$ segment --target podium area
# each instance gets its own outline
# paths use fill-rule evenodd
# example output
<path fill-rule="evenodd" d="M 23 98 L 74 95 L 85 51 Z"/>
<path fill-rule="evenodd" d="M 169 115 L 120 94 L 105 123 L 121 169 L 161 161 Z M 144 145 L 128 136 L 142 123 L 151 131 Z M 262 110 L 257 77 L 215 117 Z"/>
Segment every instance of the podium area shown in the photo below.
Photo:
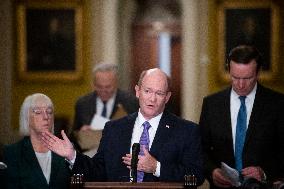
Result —
<path fill-rule="evenodd" d="M 184 188 L 184 184 L 182 183 L 171 183 L 153 182 L 144 182 L 140 183 L 122 182 L 86 182 L 82 187 L 82 189 L 88 188 L 91 189 L 102 189 L 109 188 L 132 189 L 144 189 L 157 188 L 157 189 L 161 188 L 170 189 L 175 189 Z"/>
<path fill-rule="evenodd" d="M 152 188 L 157 189 L 178 189 L 185 188 L 196 189 L 196 187 L 184 186 L 184 183 L 173 183 L 167 182 L 169 183 L 163 182 L 144 182 L 140 183 L 124 182 L 86 182 L 84 183 L 78 184 L 71 183 L 71 189 L 106 189 L 104 188 L 111 189 L 117 189 L 115 188 L 122 189 L 148 189 Z M 202 185 L 197 187 L 197 189 L 209 189 L 209 184 L 206 180 Z"/>
<path fill-rule="evenodd" d="M 109 188 L 116 189 L 116 188 L 123 189 L 148 189 L 152 188 L 161 189 L 180 189 L 184 188 L 191 189 L 209 189 L 209 184 L 207 180 L 200 186 L 196 187 L 196 180 L 194 176 L 185 176 L 185 181 L 183 182 L 143 182 L 139 183 L 135 182 L 84 182 L 83 175 L 81 174 L 75 174 L 71 177 L 70 188 L 73 189 L 104 189 L 106 188 L 111 189 Z"/>

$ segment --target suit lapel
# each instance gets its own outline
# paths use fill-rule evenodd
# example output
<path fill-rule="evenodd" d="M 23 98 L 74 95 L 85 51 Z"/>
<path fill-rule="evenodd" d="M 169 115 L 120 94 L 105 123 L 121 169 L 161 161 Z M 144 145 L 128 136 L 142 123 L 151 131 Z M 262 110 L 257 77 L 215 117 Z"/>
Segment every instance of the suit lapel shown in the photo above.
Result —
<path fill-rule="evenodd" d="M 263 96 L 263 88 L 262 86 L 258 84 L 256 93 L 250 118 L 247 131 L 245 140 L 244 149 L 245 151 L 246 145 L 253 134 L 254 132 L 255 134 L 256 127 L 257 119 L 262 116 L 261 114 L 263 107 L 263 101 L 264 103 Z"/>
<path fill-rule="evenodd" d="M 224 99 L 223 105 L 221 102 L 221 106 L 223 106 L 222 111 L 223 109 L 222 116 L 220 116 L 220 120 L 219 121 L 222 126 L 223 131 L 219 131 L 224 133 L 224 142 L 229 142 L 231 158 L 233 158 L 230 160 L 234 161 L 234 153 L 233 140 L 232 131 L 231 118 L 230 101 L 231 88 L 228 88 L 228 89 L 225 91 L 223 99 Z"/>
<path fill-rule="evenodd" d="M 132 114 L 126 119 L 128 119 L 128 123 L 119 131 L 121 131 L 119 137 L 120 135 L 120 140 L 121 144 L 120 145 L 122 149 L 121 149 L 123 153 L 129 153 L 129 151 L 131 147 L 131 140 L 134 126 L 135 122 L 136 119 L 138 114 L 136 113 Z"/>
<path fill-rule="evenodd" d="M 90 108 L 90 114 L 88 115 L 92 116 L 90 118 L 90 123 L 93 117 L 96 112 L 97 103 L 96 102 L 97 96 L 96 92 L 94 92 L 91 99 L 91 105 L 89 106 Z"/>
<path fill-rule="evenodd" d="M 231 89 L 227 91 L 226 90 L 226 95 L 224 99 L 224 104 L 223 111 L 224 109 L 223 116 L 224 114 L 223 119 L 223 121 L 221 120 L 220 119 L 221 123 L 224 122 L 224 126 L 225 132 L 224 131 L 225 136 L 229 138 L 232 143 L 231 143 L 232 145 L 231 145 L 233 148 L 233 143 L 232 140 L 233 142 L 232 131 L 231 118 L 230 101 L 230 94 Z"/>
<path fill-rule="evenodd" d="M 27 163 L 27 165 L 33 172 L 34 177 L 37 177 L 37 179 L 33 179 L 38 181 L 38 183 L 46 183 L 46 185 L 48 185 L 37 159 L 31 143 L 30 139 L 26 139 L 24 143 L 24 149 L 23 158 Z"/>
<path fill-rule="evenodd" d="M 119 89 L 116 94 L 115 100 L 112 112 L 110 118 L 112 118 L 114 114 L 117 110 L 118 109 L 119 95 Z"/>
<path fill-rule="evenodd" d="M 158 153 L 163 146 L 169 138 L 172 130 L 174 127 L 175 126 L 173 122 L 170 121 L 170 119 L 171 115 L 166 112 L 164 112 L 158 126 L 153 142 L 151 147 L 150 152 L 153 156 L 157 157 Z"/>
<path fill-rule="evenodd" d="M 135 115 L 131 114 L 129 118 L 128 116 L 127 119 L 128 119 L 126 124 L 122 125 L 117 125 L 118 127 L 119 128 L 115 130 L 116 133 L 114 137 L 116 137 L 120 140 L 116 140 L 116 142 L 114 146 L 113 144 L 114 156 L 116 156 L 121 162 L 121 157 L 126 155 L 125 154 L 130 154 L 131 144 L 132 133 L 137 115 L 137 113 L 133 114 Z M 119 174 L 122 175 L 129 175 L 129 170 L 126 166 L 121 164 L 122 168 Z"/>
<path fill-rule="evenodd" d="M 118 88 L 115 98 L 115 100 L 112 112 L 110 118 L 112 118 L 117 111 L 118 109 L 118 105 L 120 104 L 122 96 L 121 98 L 121 94 L 122 95 L 120 90 Z"/>
<path fill-rule="evenodd" d="M 64 164 L 65 163 L 60 161 L 65 161 L 57 155 L 53 153 L 52 154 L 51 168 L 50 183 L 49 185 L 52 185 L 52 182 L 56 182 L 57 175 L 59 171 L 57 170 L 61 169 L 65 169 L 61 166 L 64 165 Z"/>

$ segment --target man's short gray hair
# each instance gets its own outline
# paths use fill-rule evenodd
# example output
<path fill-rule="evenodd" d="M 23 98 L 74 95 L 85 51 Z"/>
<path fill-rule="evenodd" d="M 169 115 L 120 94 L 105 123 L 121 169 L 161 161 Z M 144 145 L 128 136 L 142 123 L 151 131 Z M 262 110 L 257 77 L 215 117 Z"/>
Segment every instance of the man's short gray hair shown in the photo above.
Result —
<path fill-rule="evenodd" d="M 46 100 L 48 106 L 54 109 L 53 103 L 49 97 L 41 93 L 36 93 L 26 97 L 22 105 L 20 110 L 19 125 L 19 131 L 20 135 L 24 136 L 28 136 L 30 135 L 29 128 L 29 118 L 30 108 L 34 108 L 36 105 L 36 100 L 40 98 Z M 52 132 L 54 129 L 54 124 L 52 127 Z"/>
<path fill-rule="evenodd" d="M 95 65 L 92 70 L 93 77 L 95 77 L 95 74 L 98 72 L 105 72 L 110 71 L 114 72 L 117 77 L 118 75 L 118 66 L 116 64 L 104 62 L 102 62 L 100 63 Z"/>

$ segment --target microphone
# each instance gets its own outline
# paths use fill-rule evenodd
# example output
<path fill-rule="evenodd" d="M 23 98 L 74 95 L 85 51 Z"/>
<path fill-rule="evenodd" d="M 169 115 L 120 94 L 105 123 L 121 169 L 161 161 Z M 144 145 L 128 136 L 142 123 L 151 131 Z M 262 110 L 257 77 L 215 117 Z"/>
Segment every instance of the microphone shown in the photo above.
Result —
<path fill-rule="evenodd" d="M 132 146 L 132 151 L 131 166 L 131 176 L 133 179 L 132 183 L 133 182 L 135 182 L 136 184 L 137 180 L 137 169 L 138 159 L 138 155 L 140 151 L 140 144 L 138 143 L 134 143 Z"/>
<path fill-rule="evenodd" d="M 7 165 L 5 163 L 1 162 L 0 163 L 0 170 L 8 168 L 7 167 Z"/>

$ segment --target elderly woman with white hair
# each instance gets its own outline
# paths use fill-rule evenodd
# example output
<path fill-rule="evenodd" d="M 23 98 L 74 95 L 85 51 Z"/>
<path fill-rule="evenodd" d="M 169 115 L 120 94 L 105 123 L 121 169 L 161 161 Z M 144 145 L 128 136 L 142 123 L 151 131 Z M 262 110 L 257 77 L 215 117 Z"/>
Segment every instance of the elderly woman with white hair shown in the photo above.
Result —
<path fill-rule="evenodd" d="M 43 143 L 41 137 L 41 133 L 45 131 L 53 132 L 54 128 L 54 107 L 50 97 L 40 93 L 36 93 L 29 96 L 27 96 L 22 105 L 20 112 L 20 133 L 25 136 L 17 143 L 5 146 L 3 155 L 4 157 L 4 161 L 7 165 L 5 176 L 5 187 L 10 189 L 25 188 L 34 189 L 32 188 L 49 189 L 58 189 L 69 188 L 70 179 L 71 173 L 67 163 L 64 158 L 61 157 L 50 151 Z"/>

